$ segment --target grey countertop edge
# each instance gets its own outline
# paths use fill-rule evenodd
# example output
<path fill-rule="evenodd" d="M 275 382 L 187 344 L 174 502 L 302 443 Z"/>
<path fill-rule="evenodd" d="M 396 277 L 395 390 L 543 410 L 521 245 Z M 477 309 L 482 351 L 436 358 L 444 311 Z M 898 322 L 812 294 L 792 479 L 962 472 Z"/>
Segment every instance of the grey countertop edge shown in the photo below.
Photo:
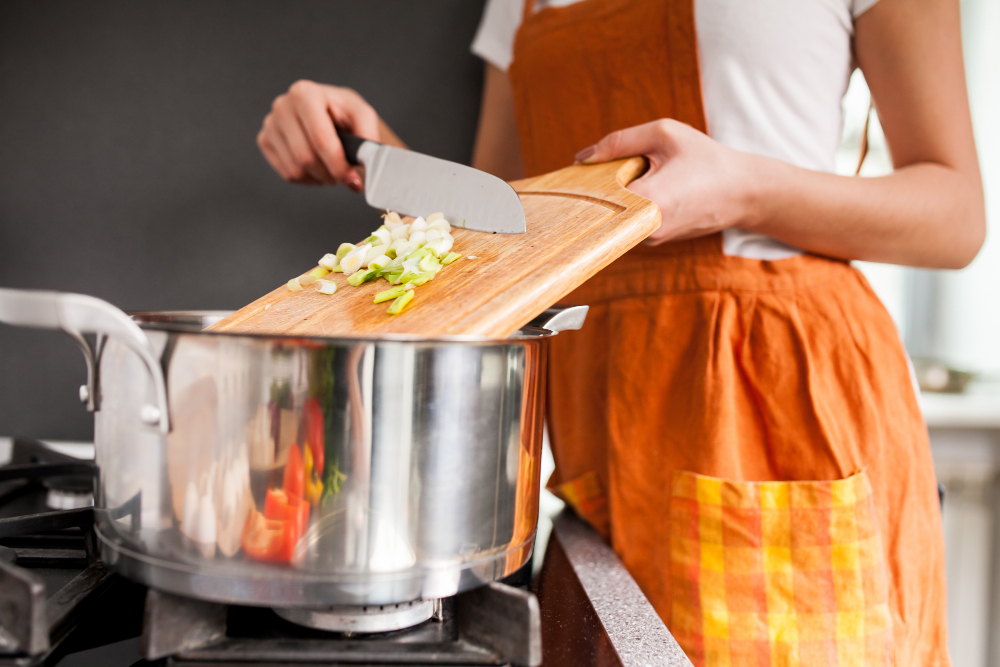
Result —
<path fill-rule="evenodd" d="M 690 667 L 692 664 L 617 556 L 595 531 L 567 509 L 555 517 L 553 528 L 577 576 L 623 665 L 627 667 Z"/>

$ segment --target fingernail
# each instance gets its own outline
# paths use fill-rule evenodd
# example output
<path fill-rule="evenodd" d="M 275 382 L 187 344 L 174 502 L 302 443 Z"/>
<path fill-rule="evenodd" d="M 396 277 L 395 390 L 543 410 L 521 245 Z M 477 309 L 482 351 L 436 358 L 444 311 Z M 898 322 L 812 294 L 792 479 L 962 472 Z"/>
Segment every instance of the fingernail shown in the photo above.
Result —
<path fill-rule="evenodd" d="M 585 162 L 589 158 L 593 156 L 596 152 L 596 145 L 592 145 L 578 152 L 574 157 L 576 162 Z"/>
<path fill-rule="evenodd" d="M 348 178 L 347 183 L 348 187 L 357 192 L 363 191 L 363 184 L 360 178 L 356 175 L 352 175 L 352 176 Z"/>

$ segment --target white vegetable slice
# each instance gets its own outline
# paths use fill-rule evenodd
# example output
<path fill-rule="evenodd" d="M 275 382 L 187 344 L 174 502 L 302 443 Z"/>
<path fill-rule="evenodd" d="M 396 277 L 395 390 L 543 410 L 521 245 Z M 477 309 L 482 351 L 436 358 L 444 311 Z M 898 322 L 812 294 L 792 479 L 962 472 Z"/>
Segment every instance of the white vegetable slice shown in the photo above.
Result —
<path fill-rule="evenodd" d="M 426 222 L 429 224 L 436 222 L 436 221 L 444 219 L 444 215 L 443 212 L 436 212 L 431 214 L 426 217 Z"/>
<path fill-rule="evenodd" d="M 388 265 L 393 260 L 385 254 L 378 256 L 368 263 L 368 268 L 380 270 Z"/>
<path fill-rule="evenodd" d="M 339 264 L 339 260 L 338 260 L 336 255 L 332 253 L 327 253 L 319 260 L 318 264 L 323 267 L 331 271 Z"/>
<path fill-rule="evenodd" d="M 382 216 L 385 226 L 391 230 L 400 225 L 403 224 L 401 218 L 397 212 L 387 210 Z"/>
<path fill-rule="evenodd" d="M 355 244 L 349 243 L 342 243 L 338 248 L 336 255 L 337 259 L 341 259 L 348 253 L 356 248 Z"/>
<path fill-rule="evenodd" d="M 411 235 L 416 232 L 425 231 L 427 226 L 426 220 L 422 217 L 417 217 L 409 226 L 409 232 Z"/>
<path fill-rule="evenodd" d="M 340 264 L 345 274 L 352 274 L 361 268 L 367 256 L 367 253 L 371 246 L 367 244 L 363 244 L 350 252 L 342 258 Z"/>
<path fill-rule="evenodd" d="M 397 239 L 392 241 L 386 250 L 386 254 L 391 257 L 395 257 L 396 253 L 396 249 L 401 245 L 408 241 L 401 239 Z"/>
<path fill-rule="evenodd" d="M 446 220 L 442 218 L 428 224 L 426 231 L 437 229 L 445 233 L 449 233 L 451 229 L 450 223 Z"/>
<path fill-rule="evenodd" d="M 431 250 L 435 255 L 440 256 L 447 254 L 453 248 L 453 240 L 450 236 L 446 236 L 434 240 L 427 243 L 425 247 Z"/>
<path fill-rule="evenodd" d="M 409 225 L 401 225 L 392 230 L 391 237 L 393 240 L 397 240 L 401 239 L 406 240 L 409 235 Z"/>
<path fill-rule="evenodd" d="M 426 242 L 426 233 L 422 231 L 417 231 L 410 234 L 409 238 L 409 242 L 419 244 Z"/>
<path fill-rule="evenodd" d="M 382 244 L 388 245 L 392 240 L 391 235 L 391 231 L 385 227 L 379 229 L 372 233 L 372 236 L 377 236 Z"/>
<path fill-rule="evenodd" d="M 363 266 L 368 267 L 372 260 L 385 254 L 388 248 L 388 243 L 374 246 L 368 249 L 363 262 Z"/>
<path fill-rule="evenodd" d="M 407 256 L 415 250 L 419 248 L 419 244 L 408 241 L 399 245 L 396 249 L 396 253 L 397 257 L 401 257 L 405 258 Z"/>
<path fill-rule="evenodd" d="M 333 281 L 320 279 L 317 283 L 316 291 L 326 295 L 331 295 L 335 293 L 337 289 L 337 284 Z"/>
<path fill-rule="evenodd" d="M 286 283 L 287 287 L 290 291 L 302 291 L 303 289 L 302 285 L 301 285 L 298 277 L 291 279 Z"/>
<path fill-rule="evenodd" d="M 428 228 L 428 230 L 425 234 L 425 241 L 429 243 L 430 242 L 438 238 L 443 238 L 444 234 L 440 229 L 436 228 Z"/>

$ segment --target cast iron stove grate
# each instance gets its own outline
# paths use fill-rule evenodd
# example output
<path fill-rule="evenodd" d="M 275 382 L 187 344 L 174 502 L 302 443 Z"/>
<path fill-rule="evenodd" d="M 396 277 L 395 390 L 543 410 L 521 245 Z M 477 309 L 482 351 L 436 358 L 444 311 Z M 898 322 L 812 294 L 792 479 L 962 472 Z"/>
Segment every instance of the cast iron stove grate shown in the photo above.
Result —
<path fill-rule="evenodd" d="M 111 574 L 97 559 L 93 541 L 93 510 L 89 507 L 50 511 L 45 499 L 57 498 L 64 504 L 69 497 L 81 505 L 81 489 L 92 488 L 94 465 L 48 450 L 36 442 L 15 441 L 10 464 L 0 468 L 0 665 L 35 666 L 51 659 L 81 620 L 86 610 L 111 584 Z"/>
<path fill-rule="evenodd" d="M 221 605 L 180 597 L 151 590 L 147 596 L 143 640 L 143 653 L 150 657 L 167 656 L 167 664 L 183 667 L 217 667 L 221 664 L 283 667 L 290 664 L 359 665 L 536 665 L 540 663 L 540 621 L 537 600 L 533 594 L 500 582 L 443 601 L 441 617 L 408 629 L 371 635 L 330 633 L 299 626 L 282 619 L 269 609 Z"/>

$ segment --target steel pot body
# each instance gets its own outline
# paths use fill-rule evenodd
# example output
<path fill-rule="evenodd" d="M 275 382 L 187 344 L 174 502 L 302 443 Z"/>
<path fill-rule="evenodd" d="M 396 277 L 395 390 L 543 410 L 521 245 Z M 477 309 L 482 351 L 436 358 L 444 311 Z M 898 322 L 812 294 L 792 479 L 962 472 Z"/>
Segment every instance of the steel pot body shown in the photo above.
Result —
<path fill-rule="evenodd" d="M 547 342 L 554 332 L 529 326 L 508 340 L 331 339 L 217 334 L 200 330 L 220 313 L 142 313 L 133 315 L 147 341 L 147 351 L 137 355 L 136 342 L 123 335 L 98 336 L 89 388 L 80 395 L 95 409 L 95 436 L 99 476 L 95 495 L 97 532 L 104 561 L 122 574 L 159 589 L 204 599 L 251 605 L 302 607 L 387 604 L 448 596 L 509 575 L 526 563 L 532 551 L 537 518 Z M 6 311 L 0 289 L 0 321 L 13 322 Z M 58 327 L 75 331 L 60 319 Z"/>

